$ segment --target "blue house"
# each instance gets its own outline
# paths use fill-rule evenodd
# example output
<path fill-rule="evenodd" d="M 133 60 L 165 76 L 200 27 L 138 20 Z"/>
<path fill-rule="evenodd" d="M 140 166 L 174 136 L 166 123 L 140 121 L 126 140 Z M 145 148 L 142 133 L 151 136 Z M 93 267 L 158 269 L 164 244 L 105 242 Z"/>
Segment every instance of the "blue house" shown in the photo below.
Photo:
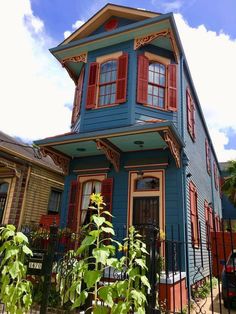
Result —
<path fill-rule="evenodd" d="M 56 163 L 62 167 L 66 175 L 61 224 L 77 231 L 89 218 L 89 197 L 92 192 L 101 192 L 110 211 L 114 217 L 113 222 L 116 229 L 133 224 L 137 226 L 152 225 L 166 232 L 166 237 L 178 238 L 182 241 L 187 240 L 188 245 L 183 249 L 181 271 L 186 274 L 187 281 L 191 285 L 194 272 L 194 258 L 200 254 L 200 238 L 206 242 L 206 236 L 214 225 L 218 227 L 222 215 L 219 185 L 219 165 L 191 76 L 172 13 L 163 14 L 111 4 L 107 4 L 83 25 L 60 44 L 50 51 L 66 70 L 75 84 L 75 94 L 71 125 L 71 132 L 36 141 L 44 155 L 50 155 Z M 206 244 L 203 251 L 207 252 Z"/>

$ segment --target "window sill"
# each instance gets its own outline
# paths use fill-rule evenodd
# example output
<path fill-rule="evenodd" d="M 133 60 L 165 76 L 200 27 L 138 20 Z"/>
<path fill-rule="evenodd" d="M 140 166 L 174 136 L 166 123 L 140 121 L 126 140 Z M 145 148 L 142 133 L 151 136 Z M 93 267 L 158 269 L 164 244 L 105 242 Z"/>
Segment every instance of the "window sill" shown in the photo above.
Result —
<path fill-rule="evenodd" d="M 165 112 L 176 112 L 173 110 L 169 110 L 165 108 L 158 107 L 147 104 L 143 104 L 139 103 L 137 104 L 148 108 L 157 110 Z"/>
<path fill-rule="evenodd" d="M 121 104 L 110 104 L 106 105 L 101 105 L 103 106 L 100 105 L 93 108 L 87 111 L 89 111 L 96 110 L 105 108 L 109 108 L 118 106 Z"/>

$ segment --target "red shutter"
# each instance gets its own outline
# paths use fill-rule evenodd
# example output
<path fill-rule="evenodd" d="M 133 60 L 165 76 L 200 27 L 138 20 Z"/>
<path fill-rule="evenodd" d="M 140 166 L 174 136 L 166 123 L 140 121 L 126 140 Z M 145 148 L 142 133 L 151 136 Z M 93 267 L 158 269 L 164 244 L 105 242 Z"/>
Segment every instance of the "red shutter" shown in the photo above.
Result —
<path fill-rule="evenodd" d="M 138 69 L 137 88 L 137 102 L 143 104 L 147 104 L 148 88 L 148 77 L 149 61 L 147 57 L 143 55 L 139 55 L 138 60 Z"/>
<path fill-rule="evenodd" d="M 191 97 L 190 93 L 189 88 L 187 88 L 186 92 L 186 96 L 187 112 L 187 127 L 190 134 L 192 134 L 192 113 L 191 115 L 192 109 L 191 102 Z"/>
<path fill-rule="evenodd" d="M 71 229 L 74 232 L 76 232 L 77 228 L 78 212 L 78 182 L 77 180 L 73 180 L 71 183 L 70 189 L 69 202 L 68 210 L 67 223 L 67 227 Z"/>
<path fill-rule="evenodd" d="M 198 247 L 199 245 L 199 232 L 198 219 L 197 200 L 197 193 L 196 188 L 192 182 L 191 181 L 189 185 L 190 199 L 190 210 L 191 220 L 192 238 L 192 244 L 194 247 Z"/>
<path fill-rule="evenodd" d="M 195 105 L 192 101 L 191 107 L 192 105 L 192 137 L 194 141 L 196 137 L 195 128 Z"/>
<path fill-rule="evenodd" d="M 205 138 L 205 143 L 206 159 L 206 165 L 208 174 L 212 173 L 211 172 L 210 157 L 210 148 L 208 142 L 207 138 L 206 140 Z"/>
<path fill-rule="evenodd" d="M 80 112 L 81 103 L 82 95 L 83 84 L 84 72 L 84 67 L 83 67 L 80 74 L 78 81 L 78 83 L 76 87 L 75 92 L 74 102 L 72 114 L 71 124 L 74 125 Z"/>
<path fill-rule="evenodd" d="M 96 105 L 97 84 L 98 78 L 98 74 L 99 64 L 95 62 L 94 62 L 90 64 L 89 71 L 88 85 L 87 90 L 87 94 L 86 109 L 93 109 Z"/>
<path fill-rule="evenodd" d="M 125 53 L 123 55 L 118 58 L 118 62 L 117 79 L 116 101 L 116 103 L 122 103 L 126 102 L 127 81 L 128 69 L 128 55 L 129 54 Z"/>
<path fill-rule="evenodd" d="M 218 182 L 219 180 L 217 170 L 216 162 L 214 161 L 213 167 L 214 169 L 214 175 L 215 187 L 217 191 L 218 189 Z"/>
<path fill-rule="evenodd" d="M 175 64 L 171 64 L 169 65 L 168 66 L 168 109 L 173 111 L 177 111 L 177 65 Z"/>
<path fill-rule="evenodd" d="M 107 178 L 102 181 L 101 190 L 101 195 L 103 196 L 103 200 L 105 204 L 106 202 L 105 210 L 110 211 L 108 212 L 112 213 L 112 203 L 113 185 L 113 178 Z"/>

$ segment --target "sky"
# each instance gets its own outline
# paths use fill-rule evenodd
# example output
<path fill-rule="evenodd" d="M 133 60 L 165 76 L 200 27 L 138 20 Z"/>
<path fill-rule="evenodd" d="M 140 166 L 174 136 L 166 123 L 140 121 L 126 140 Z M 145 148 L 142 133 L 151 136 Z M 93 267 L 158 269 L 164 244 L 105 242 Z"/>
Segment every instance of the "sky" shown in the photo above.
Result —
<path fill-rule="evenodd" d="M 2 0 L 0 14 L 0 34 L 1 42 L 0 57 L 1 61 L 0 106 L 0 130 L 12 136 L 18 137 L 27 142 L 67 132 L 70 130 L 71 111 L 74 93 L 74 83 L 56 59 L 50 54 L 49 49 L 58 45 L 67 36 L 81 25 L 108 2 L 103 0 L 90 1 L 70 0 Z M 112 3 L 154 11 L 162 13 L 173 12 L 195 86 L 219 161 L 225 161 L 236 158 L 236 78 L 236 0 L 130 0 L 113 0 Z"/>

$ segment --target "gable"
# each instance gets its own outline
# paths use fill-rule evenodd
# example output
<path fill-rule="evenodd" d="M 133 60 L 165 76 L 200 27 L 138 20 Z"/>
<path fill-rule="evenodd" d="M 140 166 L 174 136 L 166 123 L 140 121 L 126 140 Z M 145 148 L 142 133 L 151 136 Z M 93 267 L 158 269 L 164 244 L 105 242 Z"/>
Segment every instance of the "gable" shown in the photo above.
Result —
<path fill-rule="evenodd" d="M 81 39 L 89 36 L 93 34 L 97 34 L 101 32 L 104 28 L 104 23 L 114 17 L 118 18 L 120 22 L 120 27 L 126 25 L 130 24 L 131 22 L 135 22 L 144 20 L 150 18 L 156 17 L 160 15 L 159 13 L 155 13 L 153 12 L 140 9 L 135 9 L 123 6 L 116 5 L 107 3 L 109 4 L 106 5 L 77 30 L 61 43 L 60 45 L 65 45 L 73 41 Z"/>
<path fill-rule="evenodd" d="M 104 32 L 108 32 L 113 30 L 115 29 L 119 29 L 120 27 L 129 25 L 136 22 L 135 20 L 130 19 L 126 18 L 122 18 L 118 16 L 113 16 L 108 19 L 93 32 L 92 31 L 91 35 L 96 35 Z"/>

